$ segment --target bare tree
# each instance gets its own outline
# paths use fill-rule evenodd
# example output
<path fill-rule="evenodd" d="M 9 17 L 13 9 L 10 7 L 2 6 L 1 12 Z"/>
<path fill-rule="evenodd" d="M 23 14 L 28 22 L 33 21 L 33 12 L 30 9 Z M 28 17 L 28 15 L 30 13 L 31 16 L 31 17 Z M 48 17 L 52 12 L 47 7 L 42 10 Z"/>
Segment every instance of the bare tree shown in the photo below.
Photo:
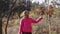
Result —
<path fill-rule="evenodd" d="M 2 0 L 0 0 L 0 34 L 2 34 Z"/>
<path fill-rule="evenodd" d="M 6 26 L 5 30 L 5 34 L 7 34 L 7 28 L 9 20 L 10 17 L 12 12 L 13 12 L 13 9 L 12 9 L 14 6 L 17 0 L 15 0 L 15 1 L 9 10 L 10 12 L 8 17 Z"/>

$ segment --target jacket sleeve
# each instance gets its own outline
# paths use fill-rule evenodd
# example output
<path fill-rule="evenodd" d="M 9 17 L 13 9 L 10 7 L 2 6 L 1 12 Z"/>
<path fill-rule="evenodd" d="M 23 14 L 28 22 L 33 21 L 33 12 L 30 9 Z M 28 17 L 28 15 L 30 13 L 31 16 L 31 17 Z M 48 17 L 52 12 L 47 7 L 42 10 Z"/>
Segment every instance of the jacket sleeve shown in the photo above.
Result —
<path fill-rule="evenodd" d="M 23 23 L 22 18 L 20 21 L 19 30 L 18 34 L 21 34 L 22 33 L 22 29 Z"/>
<path fill-rule="evenodd" d="M 37 20 L 32 19 L 33 24 L 34 23 L 37 23 L 43 19 L 44 18 L 40 16 Z"/>

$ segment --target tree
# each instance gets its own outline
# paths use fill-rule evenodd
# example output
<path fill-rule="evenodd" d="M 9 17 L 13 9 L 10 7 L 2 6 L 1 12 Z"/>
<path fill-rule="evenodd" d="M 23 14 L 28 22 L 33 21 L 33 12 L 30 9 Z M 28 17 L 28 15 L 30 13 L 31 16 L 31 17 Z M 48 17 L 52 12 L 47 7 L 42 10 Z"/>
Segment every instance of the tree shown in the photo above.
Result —
<path fill-rule="evenodd" d="M 2 0 L 0 0 L 0 34 L 2 34 Z"/>
<path fill-rule="evenodd" d="M 29 0 L 27 0 L 26 4 L 27 4 L 26 10 L 27 9 L 29 12 L 31 10 L 31 6 L 32 2 Z"/>
<path fill-rule="evenodd" d="M 15 1 L 9 10 L 10 13 L 9 13 L 8 17 L 6 26 L 5 30 L 5 34 L 7 34 L 7 28 L 9 20 L 10 17 L 12 12 L 13 12 L 13 9 L 12 9 L 14 6 L 17 0 L 15 0 Z"/>

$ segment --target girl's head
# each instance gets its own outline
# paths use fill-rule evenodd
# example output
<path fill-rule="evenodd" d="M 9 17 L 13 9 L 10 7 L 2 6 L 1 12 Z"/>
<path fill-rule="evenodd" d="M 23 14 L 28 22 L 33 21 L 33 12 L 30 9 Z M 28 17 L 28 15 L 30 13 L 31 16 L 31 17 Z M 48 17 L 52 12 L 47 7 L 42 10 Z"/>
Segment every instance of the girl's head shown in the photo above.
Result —
<path fill-rule="evenodd" d="M 26 9 L 24 13 L 25 17 L 27 17 L 28 19 L 29 15 L 29 11 L 27 10 Z"/>

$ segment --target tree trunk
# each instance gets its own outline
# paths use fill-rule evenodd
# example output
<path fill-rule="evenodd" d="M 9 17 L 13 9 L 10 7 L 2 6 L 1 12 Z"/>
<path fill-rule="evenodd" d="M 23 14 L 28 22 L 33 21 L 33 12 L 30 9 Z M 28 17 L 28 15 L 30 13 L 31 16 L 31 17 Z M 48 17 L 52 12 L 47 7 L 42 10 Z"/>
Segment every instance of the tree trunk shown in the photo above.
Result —
<path fill-rule="evenodd" d="M 5 29 L 5 34 L 7 34 L 7 28 L 9 21 L 9 17 L 10 19 L 11 14 L 13 11 L 13 9 L 12 9 L 14 6 L 17 0 L 15 0 L 15 1 L 12 6 L 9 10 L 10 12 L 8 17 L 7 22 Z"/>
<path fill-rule="evenodd" d="M 0 17 L 0 34 L 2 34 L 2 19 Z"/>
<path fill-rule="evenodd" d="M 0 0 L 0 34 L 2 34 L 2 0 Z"/>

